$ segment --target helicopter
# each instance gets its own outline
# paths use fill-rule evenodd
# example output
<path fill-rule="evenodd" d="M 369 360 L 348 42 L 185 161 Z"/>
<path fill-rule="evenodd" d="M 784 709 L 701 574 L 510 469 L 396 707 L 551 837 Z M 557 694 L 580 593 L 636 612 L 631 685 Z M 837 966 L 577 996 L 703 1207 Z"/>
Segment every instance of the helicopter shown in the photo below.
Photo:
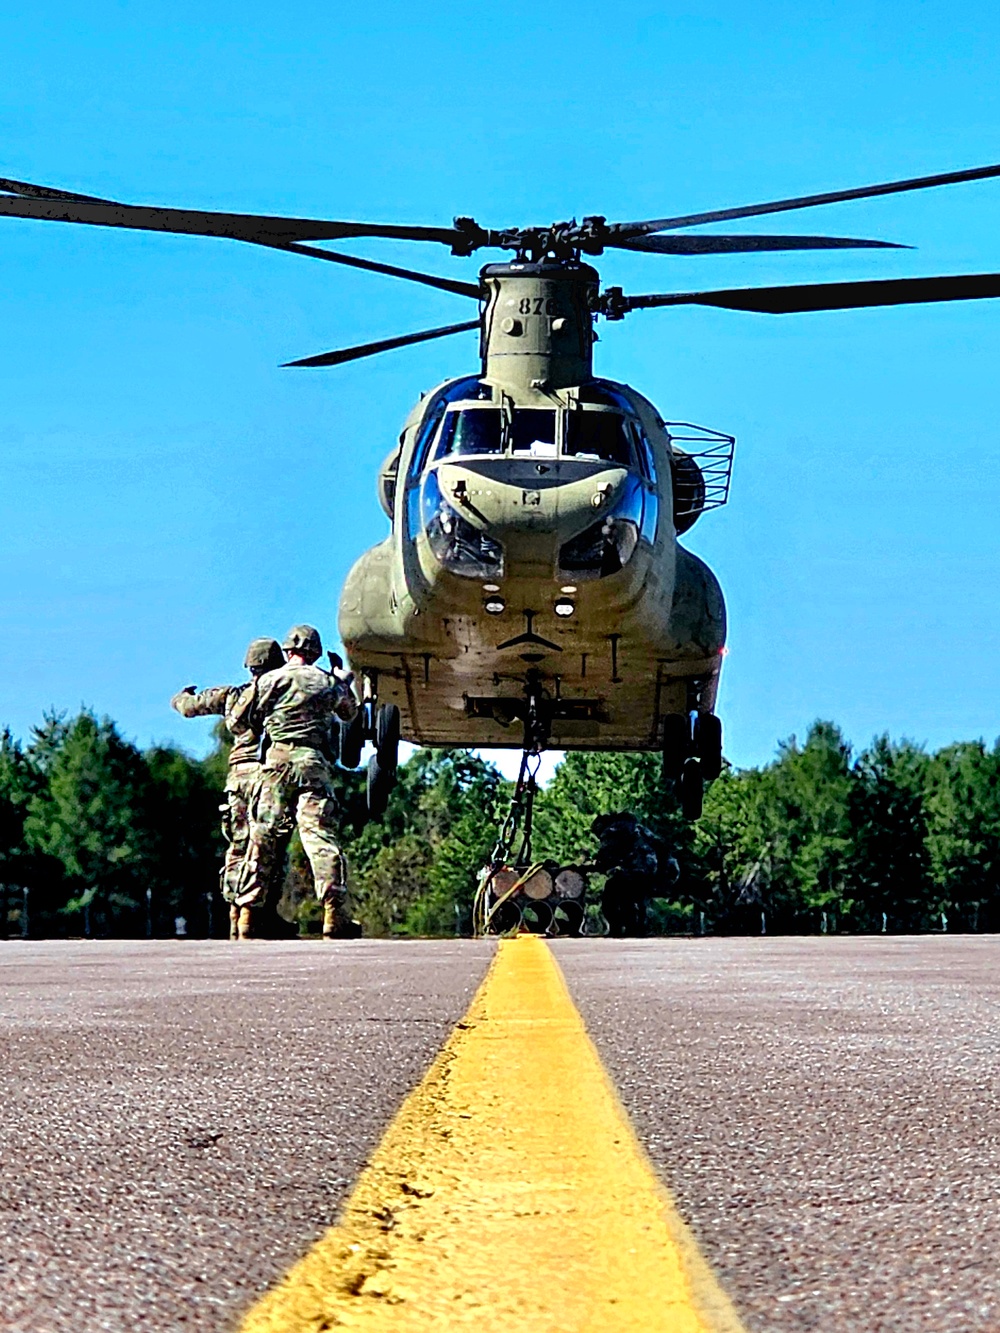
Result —
<path fill-rule="evenodd" d="M 136 205 L 0 178 L 0 215 L 232 239 L 423 284 L 476 302 L 477 314 L 467 320 L 294 360 L 287 367 L 327 367 L 475 329 L 480 335 L 480 367 L 421 395 L 378 474 L 378 496 L 392 531 L 353 565 L 341 594 L 338 629 L 365 705 L 339 738 L 341 765 L 357 768 L 366 741 L 374 742 L 366 776 L 370 814 L 382 814 L 393 782 L 400 739 L 423 745 L 522 748 L 521 791 L 528 758 L 547 748 L 662 752 L 664 776 L 676 783 L 684 816 L 699 818 L 704 786 L 722 771 L 722 729 L 715 708 L 726 637 L 725 605 L 719 582 L 707 565 L 678 541 L 703 515 L 728 500 L 735 440 L 723 431 L 665 420 L 651 401 L 626 384 L 594 376 L 593 353 L 596 320 L 619 321 L 634 310 L 686 305 L 778 314 L 1000 297 L 1000 274 L 972 274 L 630 295 L 602 284 L 592 260 L 611 250 L 676 256 L 901 247 L 892 242 L 839 236 L 690 233 L 692 227 L 1000 176 L 1000 164 L 850 189 L 643 221 L 611 222 L 599 215 L 545 226 L 493 230 L 460 216 L 448 227 L 334 221 Z M 512 252 L 510 259 L 484 265 L 475 284 L 329 250 L 316 242 L 379 238 L 438 244 L 465 258 L 484 248 Z"/>

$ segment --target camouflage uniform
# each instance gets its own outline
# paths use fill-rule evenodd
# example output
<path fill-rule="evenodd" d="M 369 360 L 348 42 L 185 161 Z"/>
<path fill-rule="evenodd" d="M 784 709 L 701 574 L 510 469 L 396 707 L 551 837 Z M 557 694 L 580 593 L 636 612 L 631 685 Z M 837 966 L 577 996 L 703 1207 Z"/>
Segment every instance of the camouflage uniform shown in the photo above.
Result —
<path fill-rule="evenodd" d="M 240 870 L 248 841 L 249 813 L 254 787 L 259 780 L 258 739 L 249 727 L 246 716 L 253 696 L 253 681 L 242 685 L 222 685 L 203 690 L 197 693 L 181 692 L 170 703 L 183 717 L 222 716 L 232 739 L 225 789 L 225 803 L 221 805 L 222 829 L 227 845 L 220 881 L 222 896 L 229 903 L 235 902 Z"/>
<path fill-rule="evenodd" d="M 346 866 L 335 836 L 337 807 L 329 752 L 333 727 L 338 719 L 351 720 L 358 706 L 348 683 L 315 666 L 290 662 L 258 679 L 249 711 L 250 726 L 264 738 L 265 755 L 250 815 L 249 844 L 237 899 L 240 908 L 260 907 L 266 896 L 268 869 L 284 844 L 285 830 L 295 823 L 312 870 L 317 898 L 327 906 L 341 908 L 345 896 Z"/>
<path fill-rule="evenodd" d="M 249 840 L 249 814 L 260 778 L 259 739 L 250 727 L 248 715 L 253 698 L 254 684 L 252 680 L 238 685 L 223 685 L 196 692 L 192 688 L 180 692 L 171 699 L 171 706 L 184 717 L 221 716 L 232 739 L 224 795 L 225 799 L 220 808 L 226 851 L 220 875 L 220 890 L 223 898 L 232 907 L 235 903 L 240 881 L 240 875 Z M 251 642 L 244 664 L 258 675 L 263 667 L 272 668 L 282 659 L 281 649 L 275 640 L 261 639 Z M 271 862 L 268 887 L 273 889 L 279 864 Z"/>

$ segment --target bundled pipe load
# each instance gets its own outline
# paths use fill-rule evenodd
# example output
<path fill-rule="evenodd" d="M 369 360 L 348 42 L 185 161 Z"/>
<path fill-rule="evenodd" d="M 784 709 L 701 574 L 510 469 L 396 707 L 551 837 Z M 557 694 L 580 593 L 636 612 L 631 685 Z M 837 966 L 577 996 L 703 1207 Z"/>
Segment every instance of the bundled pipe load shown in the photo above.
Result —
<path fill-rule="evenodd" d="M 476 934 L 507 934 L 521 932 L 550 935 L 576 936 L 582 933 L 585 916 L 585 897 L 589 881 L 583 867 L 571 866 L 560 867 L 555 861 L 524 866 L 496 865 L 487 866 L 482 873 L 474 907 L 474 929 Z"/>

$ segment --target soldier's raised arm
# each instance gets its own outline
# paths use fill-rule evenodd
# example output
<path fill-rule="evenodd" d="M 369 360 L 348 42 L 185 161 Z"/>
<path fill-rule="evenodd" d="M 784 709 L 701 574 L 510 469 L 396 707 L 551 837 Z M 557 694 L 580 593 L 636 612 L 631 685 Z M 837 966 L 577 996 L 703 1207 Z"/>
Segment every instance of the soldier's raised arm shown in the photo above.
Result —
<path fill-rule="evenodd" d="M 340 655 L 333 652 L 327 652 L 330 668 L 326 673 L 334 682 L 339 693 L 334 707 L 334 715 L 339 721 L 350 722 L 356 716 L 360 706 L 354 687 L 354 673 L 345 671 Z"/>
<path fill-rule="evenodd" d="M 210 688 L 197 692 L 194 686 L 187 687 L 173 696 L 170 701 L 171 706 L 183 716 L 188 718 L 203 716 L 225 716 L 231 695 L 241 687 L 229 685 L 223 685 Z"/>

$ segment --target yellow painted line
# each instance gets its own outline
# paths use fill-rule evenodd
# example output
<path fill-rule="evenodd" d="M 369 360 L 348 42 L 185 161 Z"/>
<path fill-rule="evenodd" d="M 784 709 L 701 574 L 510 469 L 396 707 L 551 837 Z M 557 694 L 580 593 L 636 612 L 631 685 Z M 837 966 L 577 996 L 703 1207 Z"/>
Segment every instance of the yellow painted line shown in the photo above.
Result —
<path fill-rule="evenodd" d="M 244 1318 L 240 1333 L 312 1333 L 341 1328 L 378 1331 L 464 1329 L 562 1333 L 628 1331 L 683 1333 L 740 1333 L 740 1323 L 639 1145 L 547 945 L 528 935 L 504 942 L 474 1000 L 424 1079 L 402 1106 L 346 1204 L 341 1219 Z"/>

